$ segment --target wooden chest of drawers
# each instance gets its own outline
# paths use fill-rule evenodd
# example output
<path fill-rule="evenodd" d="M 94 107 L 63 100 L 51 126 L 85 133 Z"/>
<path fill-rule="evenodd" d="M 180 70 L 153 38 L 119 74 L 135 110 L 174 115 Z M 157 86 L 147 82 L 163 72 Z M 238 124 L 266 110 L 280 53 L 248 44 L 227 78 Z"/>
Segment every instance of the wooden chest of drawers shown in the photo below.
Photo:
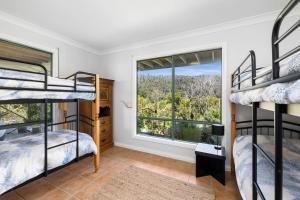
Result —
<path fill-rule="evenodd" d="M 113 92 L 113 80 L 104 79 L 100 79 L 100 107 L 98 108 L 100 113 L 100 151 L 104 151 L 109 148 L 113 146 Z M 80 105 L 80 114 L 86 116 L 90 117 L 92 114 L 91 104 L 88 102 L 81 102 Z M 81 131 L 85 132 L 86 133 L 90 133 L 91 131 L 84 127 L 88 127 L 83 123 L 81 123 L 80 126 Z"/>

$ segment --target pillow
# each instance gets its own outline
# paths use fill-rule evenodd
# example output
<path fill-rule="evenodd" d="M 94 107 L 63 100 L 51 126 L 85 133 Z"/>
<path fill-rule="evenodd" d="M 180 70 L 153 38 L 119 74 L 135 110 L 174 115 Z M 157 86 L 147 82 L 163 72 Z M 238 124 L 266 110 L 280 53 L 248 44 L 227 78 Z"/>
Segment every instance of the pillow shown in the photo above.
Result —
<path fill-rule="evenodd" d="M 297 73 L 295 72 L 300 72 L 300 53 L 297 53 L 291 57 L 291 60 L 289 60 L 288 65 L 288 74 Z"/>

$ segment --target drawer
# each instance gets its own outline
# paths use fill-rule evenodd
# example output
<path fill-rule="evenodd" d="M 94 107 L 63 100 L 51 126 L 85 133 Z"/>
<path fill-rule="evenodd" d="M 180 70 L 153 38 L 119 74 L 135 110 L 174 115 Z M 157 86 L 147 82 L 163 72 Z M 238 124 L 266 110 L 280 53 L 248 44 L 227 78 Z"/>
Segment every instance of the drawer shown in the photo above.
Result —
<path fill-rule="evenodd" d="M 112 143 L 112 139 L 110 138 L 101 138 L 100 143 L 101 146 Z"/>
<path fill-rule="evenodd" d="M 113 142 L 112 141 L 112 135 L 111 134 L 107 132 L 107 133 L 101 135 L 100 138 L 100 143 L 101 145 L 109 143 Z"/>
<path fill-rule="evenodd" d="M 105 126 L 106 125 L 110 125 L 111 124 L 111 120 L 110 117 L 104 117 L 100 118 L 100 127 L 104 125 Z"/>
<path fill-rule="evenodd" d="M 101 126 L 100 127 L 100 136 L 111 135 L 112 131 L 111 126 L 109 125 L 103 125 Z"/>

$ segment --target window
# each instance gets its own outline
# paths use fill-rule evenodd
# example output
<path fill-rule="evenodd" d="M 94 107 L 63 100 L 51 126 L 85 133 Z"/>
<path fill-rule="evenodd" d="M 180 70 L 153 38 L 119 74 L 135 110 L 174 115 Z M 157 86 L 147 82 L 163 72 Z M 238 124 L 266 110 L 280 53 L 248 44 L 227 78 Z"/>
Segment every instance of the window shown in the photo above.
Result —
<path fill-rule="evenodd" d="M 137 134 L 141 134 L 191 142 L 198 142 L 215 143 L 215 138 L 211 137 L 211 123 L 221 123 L 221 80 L 222 58 L 222 49 L 215 49 L 211 50 L 182 54 L 169 56 L 137 61 Z"/>
<path fill-rule="evenodd" d="M 7 139 L 21 136 L 35 132 L 40 132 L 40 125 L 44 115 L 43 110 L 44 108 L 42 104 L 33 103 L 31 104 L 0 104 L 0 125 L 7 125 L 4 130 L 0 130 L 1 136 L 5 131 L 5 138 Z M 34 63 L 42 64 L 47 70 L 49 75 L 52 75 L 52 53 L 46 52 L 29 47 L 14 43 L 3 40 L 0 40 L 0 57 L 29 62 Z M 37 71 L 35 67 L 27 64 L 23 64 L 16 62 L 6 61 L 0 58 L 0 67 L 10 68 L 15 69 L 24 70 Z M 52 105 L 49 104 L 48 111 L 48 119 L 52 121 Z"/>

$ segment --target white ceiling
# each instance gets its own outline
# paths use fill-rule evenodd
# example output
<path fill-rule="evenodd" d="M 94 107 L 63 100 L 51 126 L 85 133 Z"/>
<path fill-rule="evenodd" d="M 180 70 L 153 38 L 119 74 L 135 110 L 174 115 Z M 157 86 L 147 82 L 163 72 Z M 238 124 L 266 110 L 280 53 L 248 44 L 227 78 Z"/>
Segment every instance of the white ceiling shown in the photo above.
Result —
<path fill-rule="evenodd" d="M 289 0 L 126 0 L 47 0 L 0 0 L 0 10 L 4 12 L 60 34 L 89 46 L 100 51 L 128 45 L 155 38 L 216 24 L 273 11 L 281 9 Z"/>

